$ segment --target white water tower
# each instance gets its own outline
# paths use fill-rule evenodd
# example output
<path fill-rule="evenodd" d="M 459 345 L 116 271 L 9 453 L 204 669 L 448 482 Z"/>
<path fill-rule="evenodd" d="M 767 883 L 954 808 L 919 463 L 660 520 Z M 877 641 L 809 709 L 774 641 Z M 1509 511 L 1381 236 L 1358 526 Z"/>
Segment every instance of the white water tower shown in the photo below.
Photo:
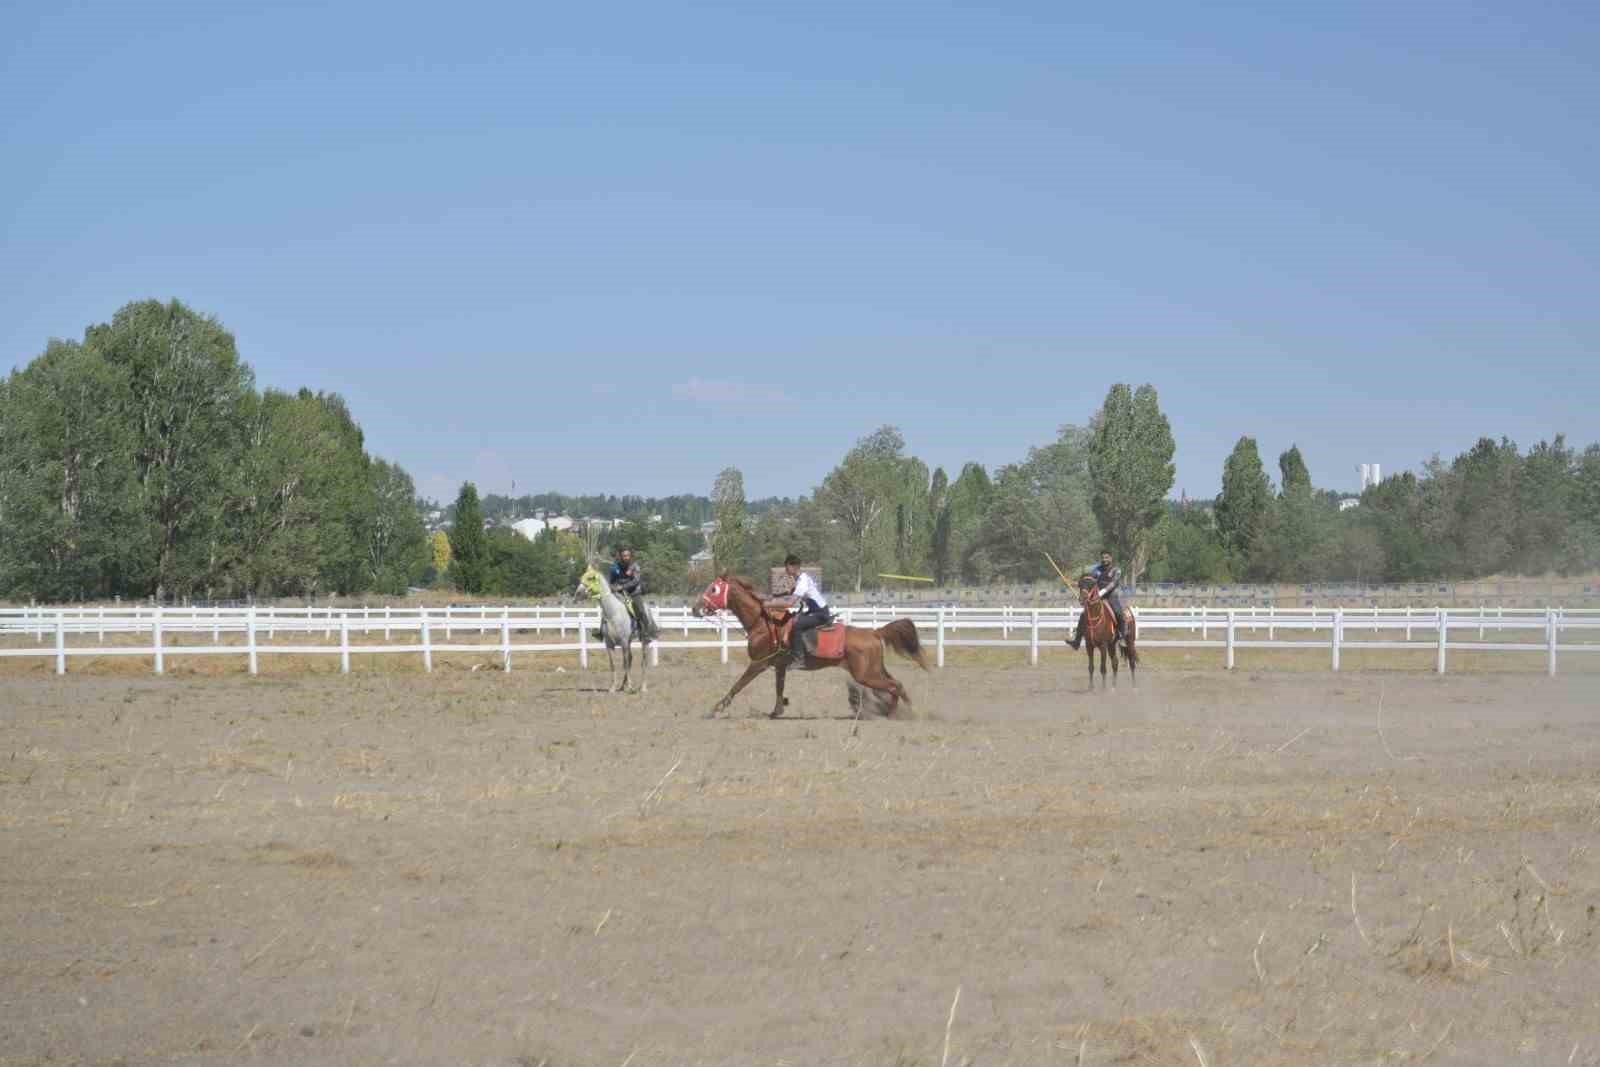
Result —
<path fill-rule="evenodd" d="M 1359 465 L 1360 485 L 1362 492 L 1370 487 L 1378 485 L 1381 481 L 1381 465 L 1377 463 L 1368 464 L 1364 463 Z"/>

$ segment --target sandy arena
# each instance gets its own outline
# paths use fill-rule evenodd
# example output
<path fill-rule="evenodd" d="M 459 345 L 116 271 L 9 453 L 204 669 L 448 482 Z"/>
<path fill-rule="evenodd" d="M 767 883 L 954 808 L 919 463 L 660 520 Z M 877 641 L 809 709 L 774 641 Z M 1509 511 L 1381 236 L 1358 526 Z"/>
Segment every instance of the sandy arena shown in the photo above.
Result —
<path fill-rule="evenodd" d="M 0 677 L 0 1064 L 176 1063 L 608 1065 L 1307 1064 L 1600 1064 L 1600 677 L 1147 670 L 1137 691 L 1086 695 L 1081 662 L 896 671 L 918 701 L 912 719 L 849 722 L 839 671 L 794 679 L 790 717 L 770 722 L 771 678 L 754 683 L 722 721 L 700 717 L 739 672 L 735 664 L 663 662 L 644 697 L 606 694 L 603 658 L 589 673 L 528 665 L 508 675 L 447 664 L 434 674 Z"/>

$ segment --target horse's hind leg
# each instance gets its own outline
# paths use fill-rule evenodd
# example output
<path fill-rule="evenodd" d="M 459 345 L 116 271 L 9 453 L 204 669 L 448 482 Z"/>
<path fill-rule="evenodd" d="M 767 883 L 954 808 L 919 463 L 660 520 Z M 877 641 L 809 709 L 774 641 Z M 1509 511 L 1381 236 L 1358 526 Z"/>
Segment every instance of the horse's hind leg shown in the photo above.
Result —
<path fill-rule="evenodd" d="M 1088 673 L 1089 689 L 1092 693 L 1094 689 L 1094 668 L 1095 664 L 1094 647 L 1092 643 L 1086 645 L 1086 653 L 1088 665 Z"/>
<path fill-rule="evenodd" d="M 1119 655 L 1115 643 L 1110 646 L 1110 656 L 1112 672 L 1112 688 L 1117 689 L 1119 668 Z"/>

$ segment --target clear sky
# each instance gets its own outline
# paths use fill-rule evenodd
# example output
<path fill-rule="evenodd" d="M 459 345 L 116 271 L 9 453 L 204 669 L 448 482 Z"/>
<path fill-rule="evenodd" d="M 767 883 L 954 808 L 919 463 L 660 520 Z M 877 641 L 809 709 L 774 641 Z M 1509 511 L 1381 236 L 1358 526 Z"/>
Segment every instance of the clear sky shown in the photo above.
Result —
<path fill-rule="evenodd" d="M 1223 460 L 1240 433 L 1256 435 L 1268 462 L 1296 441 L 1321 487 L 1353 489 L 1363 460 L 1397 471 L 1503 432 L 1525 445 L 1562 429 L 1580 444 L 1600 439 L 1600 7 L 1592 3 L 912 4 L 40 3 L 12 0 L 0 13 L 0 371 L 31 359 L 51 336 L 75 337 L 131 299 L 176 297 L 223 320 L 263 385 L 337 390 L 348 398 L 374 452 L 399 460 L 436 497 L 472 476 L 484 491 L 707 492 L 720 467 L 741 466 L 751 496 L 808 493 L 855 438 L 891 422 L 930 465 L 1012 461 L 1094 411 L 1111 381 L 1154 382 L 1177 435 L 1178 492 L 1215 494 Z"/>

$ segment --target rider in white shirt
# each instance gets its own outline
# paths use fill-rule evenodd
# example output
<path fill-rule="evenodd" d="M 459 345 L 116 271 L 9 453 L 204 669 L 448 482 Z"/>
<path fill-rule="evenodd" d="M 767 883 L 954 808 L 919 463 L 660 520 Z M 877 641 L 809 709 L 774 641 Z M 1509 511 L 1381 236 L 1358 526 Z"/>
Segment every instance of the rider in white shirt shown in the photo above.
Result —
<path fill-rule="evenodd" d="M 826 599 L 814 577 L 801 569 L 802 563 L 798 556 L 791 554 L 784 560 L 785 570 L 794 581 L 793 593 L 787 597 L 774 599 L 787 603 L 789 614 L 796 616 L 791 634 L 793 666 L 803 666 L 805 661 L 805 647 L 803 636 L 805 632 L 828 623 L 831 618 Z"/>

